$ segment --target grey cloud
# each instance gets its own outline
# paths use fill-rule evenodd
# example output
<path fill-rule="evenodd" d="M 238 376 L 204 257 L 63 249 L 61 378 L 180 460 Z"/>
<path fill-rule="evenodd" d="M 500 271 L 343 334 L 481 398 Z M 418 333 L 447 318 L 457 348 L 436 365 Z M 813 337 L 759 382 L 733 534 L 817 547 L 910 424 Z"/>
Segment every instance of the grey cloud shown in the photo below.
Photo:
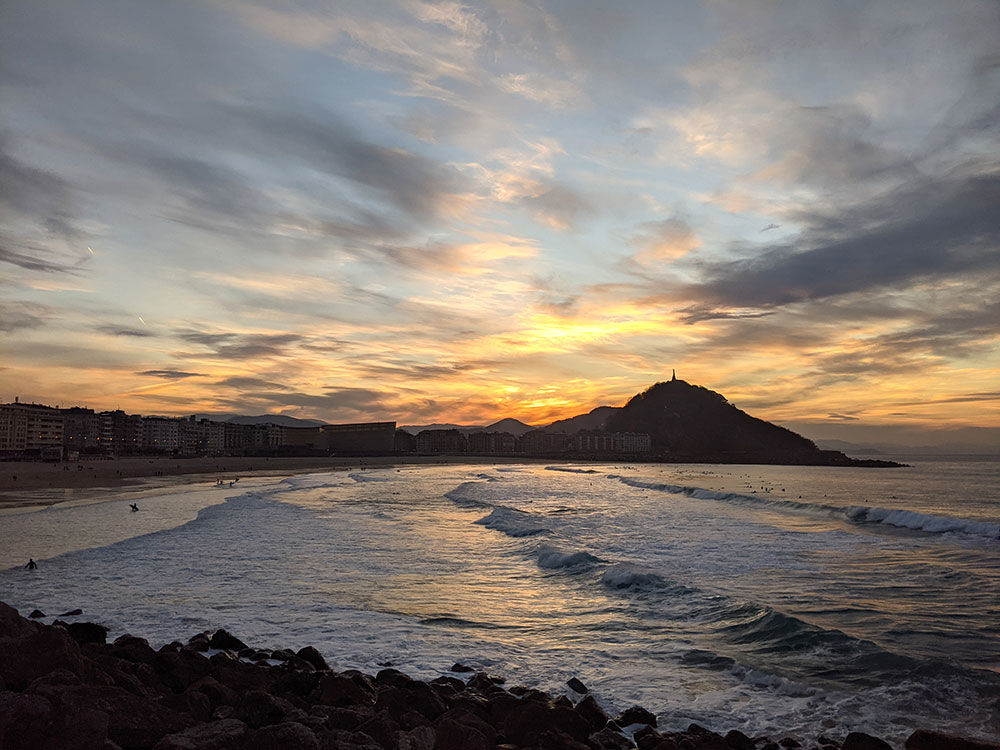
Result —
<path fill-rule="evenodd" d="M 594 211 L 594 207 L 581 193 L 564 185 L 554 182 L 550 182 L 540 191 L 535 194 L 521 197 L 519 201 L 524 207 L 535 214 L 537 218 L 563 226 L 571 228 L 580 220 Z"/>
<path fill-rule="evenodd" d="M 232 110 L 236 132 L 244 131 L 265 148 L 297 158 L 314 169 L 345 178 L 371 189 L 409 217 L 420 220 L 431 218 L 438 213 L 443 196 L 449 193 L 460 192 L 467 186 L 458 170 L 437 163 L 425 157 L 396 148 L 389 148 L 364 139 L 328 111 L 311 115 L 285 108 L 241 107 Z"/>
<path fill-rule="evenodd" d="M 22 302 L 0 302 L 0 331 L 11 332 L 18 330 L 43 327 L 46 323 L 46 318 L 38 313 L 40 309 L 45 311 L 49 310 L 36 304 L 30 304 Z"/>
<path fill-rule="evenodd" d="M 279 390 L 288 388 L 286 386 L 261 378 L 242 376 L 234 376 L 218 381 L 217 385 L 241 389 L 275 389 Z"/>
<path fill-rule="evenodd" d="M 320 394 L 313 394 L 291 391 L 251 391 L 242 395 L 241 399 L 268 403 L 288 407 L 302 407 L 312 410 L 312 413 L 332 415 L 338 411 L 345 411 L 368 415 L 385 410 L 386 394 L 375 390 L 360 388 L 344 388 L 342 389 L 329 389 Z"/>
<path fill-rule="evenodd" d="M 215 356 L 223 358 L 242 359 L 263 356 L 270 356 L 283 354 L 289 345 L 300 341 L 304 338 L 298 334 L 255 334 L 209 333 L 194 331 L 185 331 L 178 334 L 179 339 L 212 349 Z"/>
<path fill-rule="evenodd" d="M 0 222 L 4 226 L 0 231 L 0 262 L 6 262 L 28 270 L 52 273 L 76 273 L 80 260 L 70 263 L 59 259 L 53 251 L 37 238 L 42 237 L 70 244 L 81 241 L 85 235 L 77 226 L 72 189 L 67 182 L 55 174 L 30 166 L 12 154 L 9 139 L 4 133 L 0 133 Z"/>
<path fill-rule="evenodd" d="M 135 373 L 145 376 L 161 378 L 171 380 L 184 379 L 192 377 L 204 377 L 206 374 L 174 370 L 148 370 Z"/>
<path fill-rule="evenodd" d="M 835 413 L 831 413 L 827 415 L 827 419 L 838 421 L 859 421 L 859 418 L 852 416 Z"/>
<path fill-rule="evenodd" d="M 986 273 L 1000 270 L 1000 211 L 1000 172 L 992 174 L 955 175 L 943 180 L 926 180 L 920 184 L 891 192 L 880 199 L 835 216 L 802 216 L 812 223 L 795 245 L 777 245 L 746 260 L 705 266 L 705 282 L 689 290 L 691 296 L 720 304 L 747 307 L 770 308 L 797 302 L 837 296 L 894 284 L 904 284 L 921 279 L 958 276 L 976 272 Z"/>
<path fill-rule="evenodd" d="M 710 320 L 728 319 L 732 320 L 745 319 L 754 319 L 772 315 L 774 311 L 762 311 L 728 310 L 709 305 L 691 305 L 676 311 L 682 322 L 689 324 Z"/>
<path fill-rule="evenodd" d="M 140 338 L 154 337 L 156 335 L 152 332 L 147 330 L 122 326 L 105 325 L 95 328 L 100 332 L 116 336 Z"/>

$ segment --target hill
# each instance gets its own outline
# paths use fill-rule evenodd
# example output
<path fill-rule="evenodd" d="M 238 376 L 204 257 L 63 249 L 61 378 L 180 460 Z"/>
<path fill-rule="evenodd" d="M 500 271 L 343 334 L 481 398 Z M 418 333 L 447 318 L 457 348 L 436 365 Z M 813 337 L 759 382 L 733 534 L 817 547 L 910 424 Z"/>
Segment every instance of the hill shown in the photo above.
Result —
<path fill-rule="evenodd" d="M 542 428 L 545 432 L 573 434 L 581 430 L 603 430 L 606 422 L 611 415 L 620 411 L 620 407 L 604 406 L 599 406 L 587 413 L 570 418 L 558 420 Z"/>
<path fill-rule="evenodd" d="M 505 418 L 476 431 L 493 432 L 507 432 L 519 437 L 521 435 L 536 428 L 513 418 Z"/>
<path fill-rule="evenodd" d="M 676 459 L 710 462 L 731 462 L 871 466 L 899 465 L 891 462 L 852 459 L 837 451 L 821 450 L 810 440 L 785 428 L 751 416 L 731 404 L 719 393 L 677 379 L 658 383 L 630 399 L 624 407 L 608 416 L 604 429 L 616 432 L 641 432 L 650 434 L 654 450 Z"/>
<path fill-rule="evenodd" d="M 315 427 L 326 423 L 320 420 L 310 419 L 301 419 L 283 415 L 259 415 L 255 416 L 236 416 L 226 420 L 231 423 L 251 425 L 264 424 L 274 424 L 285 427 Z"/>

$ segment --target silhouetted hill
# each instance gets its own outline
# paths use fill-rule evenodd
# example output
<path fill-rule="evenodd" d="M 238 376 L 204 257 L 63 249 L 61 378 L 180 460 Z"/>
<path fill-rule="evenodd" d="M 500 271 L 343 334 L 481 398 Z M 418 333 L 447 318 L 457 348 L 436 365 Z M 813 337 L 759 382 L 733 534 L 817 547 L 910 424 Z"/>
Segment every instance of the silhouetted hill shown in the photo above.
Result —
<path fill-rule="evenodd" d="M 521 435 L 536 428 L 513 418 L 505 418 L 483 428 L 480 431 L 489 432 L 507 432 L 519 437 Z"/>
<path fill-rule="evenodd" d="M 690 384 L 681 379 L 658 383 L 629 400 L 623 408 L 608 417 L 604 429 L 619 432 L 642 432 L 650 434 L 654 450 L 668 453 L 673 457 L 710 462 L 721 461 L 833 465 L 895 465 L 890 462 L 858 461 L 836 451 L 822 451 L 810 440 L 785 428 L 751 416 L 731 404 L 720 394 L 703 387 Z"/>
<path fill-rule="evenodd" d="M 611 415 L 620 411 L 620 407 L 604 406 L 599 406 L 587 413 L 570 418 L 558 420 L 541 429 L 547 432 L 573 434 L 581 430 L 603 430 L 606 422 Z"/>
<path fill-rule="evenodd" d="M 315 427 L 326 423 L 320 420 L 310 419 L 301 419 L 283 415 L 259 415 L 257 416 L 237 416 L 229 418 L 227 421 L 231 423 L 251 425 L 262 424 L 274 424 L 286 427 Z"/>

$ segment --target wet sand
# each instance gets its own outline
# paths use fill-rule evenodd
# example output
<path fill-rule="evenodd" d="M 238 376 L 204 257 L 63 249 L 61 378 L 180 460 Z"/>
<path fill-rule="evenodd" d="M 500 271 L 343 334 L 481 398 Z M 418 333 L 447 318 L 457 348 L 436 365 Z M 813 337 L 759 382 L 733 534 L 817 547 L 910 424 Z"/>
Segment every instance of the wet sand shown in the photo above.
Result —
<path fill-rule="evenodd" d="M 74 462 L 51 463 L 35 462 L 0 462 L 0 508 L 47 505 L 65 501 L 69 490 L 83 491 L 105 489 L 123 491 L 196 483 L 202 481 L 212 483 L 220 479 L 227 483 L 239 478 L 286 476 L 312 472 L 411 465 L 462 464 L 532 463 L 532 459 L 466 456 L 408 456 L 355 457 L 211 457 L 207 458 L 137 457 L 110 459 L 91 459 Z"/>

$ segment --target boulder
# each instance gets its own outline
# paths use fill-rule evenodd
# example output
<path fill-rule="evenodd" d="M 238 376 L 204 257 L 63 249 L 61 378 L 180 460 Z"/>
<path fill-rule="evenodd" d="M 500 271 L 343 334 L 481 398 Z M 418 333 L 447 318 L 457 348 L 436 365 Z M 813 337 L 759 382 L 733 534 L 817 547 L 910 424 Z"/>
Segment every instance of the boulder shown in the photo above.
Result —
<path fill-rule="evenodd" d="M 925 730 L 917 730 L 906 740 L 905 745 L 906 750 L 1000 750 L 1000 744 L 956 736 L 947 735 L 942 733 Z"/>
<path fill-rule="evenodd" d="M 38 609 L 35 609 L 30 613 L 29 618 L 35 619 L 47 617 L 44 613 Z"/>
<path fill-rule="evenodd" d="M 293 706 L 287 701 L 260 690 L 251 690 L 244 695 L 237 709 L 235 716 L 252 728 L 257 728 L 282 722 L 285 716 Z"/>
<path fill-rule="evenodd" d="M 316 670 L 327 671 L 330 669 L 323 656 L 313 646 L 305 646 L 296 653 L 297 657 L 311 664 Z"/>
<path fill-rule="evenodd" d="M 577 693 L 583 694 L 587 694 L 589 692 L 587 687 L 576 677 L 572 677 L 566 682 L 567 686 Z"/>
<path fill-rule="evenodd" d="M 492 750 L 496 742 L 496 730 L 491 726 L 474 715 L 459 709 L 452 709 L 438 719 L 434 727 L 435 733 L 435 739 L 434 750 Z"/>
<path fill-rule="evenodd" d="M 609 718 L 605 711 L 591 695 L 587 695 L 576 705 L 575 709 L 594 732 L 603 728 L 607 725 Z"/>
<path fill-rule="evenodd" d="M 287 750 L 292 747 L 298 750 L 319 750 L 319 743 L 314 733 L 304 725 L 296 722 L 285 722 L 264 727 L 253 732 L 248 736 L 246 745 L 257 750 Z"/>
<path fill-rule="evenodd" d="M 656 717 L 652 713 L 640 706 L 635 705 L 628 709 L 615 719 L 616 723 L 622 727 L 626 727 L 633 724 L 644 724 L 649 726 L 656 727 L 657 723 Z"/>
<path fill-rule="evenodd" d="M 842 750 L 892 750 L 891 745 L 876 737 L 860 732 L 851 732 L 845 739 L 842 745 Z"/>
<path fill-rule="evenodd" d="M 460 663 L 456 663 L 451 667 L 450 671 L 456 673 L 470 673 L 475 671 L 475 669 Z"/>
<path fill-rule="evenodd" d="M 0 633 L 4 630 L 15 635 L 6 637 L 0 635 L 0 673 L 7 689 L 18 691 L 24 690 L 30 682 L 41 676 L 60 668 L 68 670 L 78 675 L 84 675 L 85 667 L 79 644 L 62 629 L 50 627 L 45 627 L 19 617 L 12 608 L 6 607 L 28 628 L 23 628 L 13 621 L 0 624 Z"/>
<path fill-rule="evenodd" d="M 209 641 L 209 647 L 215 649 L 219 649 L 237 651 L 247 648 L 247 645 L 239 639 L 224 629 L 218 629 L 211 637 Z"/>
<path fill-rule="evenodd" d="M 546 730 L 556 730 L 579 742 L 585 741 L 590 733 L 590 726 L 576 710 L 537 702 L 523 702 L 520 706 L 511 711 L 507 716 L 503 725 L 503 734 L 507 740 L 517 745 L 524 746 L 535 744 Z"/>
<path fill-rule="evenodd" d="M 81 609 L 77 608 L 57 615 L 59 617 L 73 617 L 81 615 L 83 613 Z"/>
<path fill-rule="evenodd" d="M 195 726 L 181 732 L 168 735 L 164 737 L 154 746 L 153 750 L 239 750 L 244 747 L 244 737 L 248 734 L 246 725 L 235 719 L 223 719 Z"/>
<path fill-rule="evenodd" d="M 755 750 L 755 744 L 748 736 L 738 730 L 733 729 L 725 735 L 725 743 L 733 750 Z"/>
<path fill-rule="evenodd" d="M 74 640 L 81 645 L 92 643 L 105 644 L 109 627 L 95 623 L 85 622 L 74 622 L 67 625 L 67 631 Z"/>
<path fill-rule="evenodd" d="M 107 740 L 108 732 L 108 715 L 99 711 L 85 710 L 69 714 L 56 708 L 44 696 L 21 693 L 0 692 L 0 746 L 6 750 L 89 750 L 96 747 L 103 747 Z"/>
<path fill-rule="evenodd" d="M 590 737 L 590 741 L 599 745 L 602 750 L 626 750 L 634 746 L 632 742 L 621 734 L 609 728 L 605 728 L 594 734 Z"/>
<path fill-rule="evenodd" d="M 321 678 L 318 688 L 318 694 L 315 702 L 326 705 L 343 707 L 369 705 L 374 702 L 374 691 L 364 689 L 363 684 L 344 674 L 327 674 Z"/>

